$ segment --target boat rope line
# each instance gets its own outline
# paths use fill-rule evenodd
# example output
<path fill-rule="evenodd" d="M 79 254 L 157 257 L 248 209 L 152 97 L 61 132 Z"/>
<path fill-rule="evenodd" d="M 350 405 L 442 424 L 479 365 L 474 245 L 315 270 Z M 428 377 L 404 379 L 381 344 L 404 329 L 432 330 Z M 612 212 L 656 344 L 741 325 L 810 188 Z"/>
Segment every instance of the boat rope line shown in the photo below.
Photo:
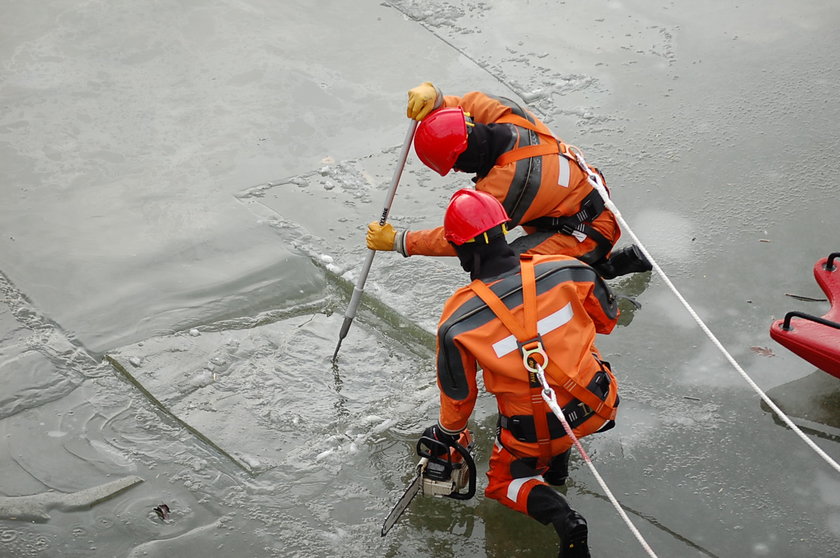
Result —
<path fill-rule="evenodd" d="M 583 458 L 596 480 L 617 512 L 649 556 L 653 558 L 659 558 L 632 522 L 627 514 L 593 464 L 588 454 L 581 445 L 579 440 L 573 431 L 556 399 L 556 394 L 547 382 L 543 366 L 547 363 L 548 357 L 543 351 L 541 355 L 543 360 L 542 364 L 530 359 L 526 354 L 524 360 L 526 368 L 531 372 L 535 372 L 542 386 L 541 394 L 543 399 L 561 423 L 565 431 Z"/>
<path fill-rule="evenodd" d="M 569 146 L 570 151 L 574 156 L 584 172 L 588 173 L 588 181 L 599 193 L 603 199 L 606 207 L 612 211 L 622 228 L 629 234 L 633 241 L 651 264 L 653 268 L 682 304 L 701 329 L 748 384 L 783 422 L 827 463 L 839 473 L 840 465 L 805 434 L 770 398 L 752 379 L 723 345 L 679 291 L 662 269 L 623 217 L 596 175 L 589 171 L 579 148 L 573 146 Z"/>

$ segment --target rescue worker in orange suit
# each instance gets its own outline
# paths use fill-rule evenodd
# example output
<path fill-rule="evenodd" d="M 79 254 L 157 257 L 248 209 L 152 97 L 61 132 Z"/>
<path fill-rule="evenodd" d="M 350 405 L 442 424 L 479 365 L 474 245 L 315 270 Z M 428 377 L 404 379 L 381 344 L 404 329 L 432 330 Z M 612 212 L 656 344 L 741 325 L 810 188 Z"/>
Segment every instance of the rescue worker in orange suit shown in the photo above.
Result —
<path fill-rule="evenodd" d="M 589 180 L 603 181 L 603 176 L 597 169 L 587 166 L 578 151 L 557 140 L 546 126 L 531 113 L 510 99 L 495 97 L 479 92 L 470 92 L 461 97 L 444 95 L 429 81 L 408 91 L 407 117 L 420 121 L 414 139 L 415 152 L 423 163 L 443 176 L 454 170 L 474 174 L 475 189 L 490 193 L 502 203 L 511 219 L 511 227 L 521 225 L 526 233 L 511 244 L 516 253 L 571 255 L 595 267 L 603 277 L 609 279 L 632 272 L 649 271 L 652 267 L 635 245 L 611 252 L 621 233 L 613 213 L 605 208 L 601 197 Z M 403 255 L 451 256 L 455 253 L 444 237 L 442 228 L 415 231 L 395 230 L 392 225 L 373 222 L 368 225 L 367 247 L 376 250 L 395 250 Z"/>
<path fill-rule="evenodd" d="M 486 193 L 465 188 L 453 194 L 444 218 L 444 234 L 473 282 L 455 292 L 446 302 L 437 329 L 437 379 L 441 405 L 438 422 L 422 433 L 450 446 L 466 427 L 477 399 L 477 370 L 481 369 L 486 390 L 495 395 L 499 412 L 497 435 L 489 463 L 487 496 L 546 525 L 552 523 L 560 538 L 560 558 L 588 557 L 588 526 L 584 518 L 551 485 L 564 485 L 567 476 L 569 452 L 573 443 L 560 421 L 541 397 L 543 386 L 534 370 L 542 370 L 576 438 L 612 428 L 618 404 L 618 386 L 608 363 L 603 361 L 594 343 L 596 333 L 608 334 L 616 325 L 618 313 L 617 301 L 604 281 L 591 266 L 565 255 L 516 255 L 504 238 L 509 219 L 499 200 Z"/>

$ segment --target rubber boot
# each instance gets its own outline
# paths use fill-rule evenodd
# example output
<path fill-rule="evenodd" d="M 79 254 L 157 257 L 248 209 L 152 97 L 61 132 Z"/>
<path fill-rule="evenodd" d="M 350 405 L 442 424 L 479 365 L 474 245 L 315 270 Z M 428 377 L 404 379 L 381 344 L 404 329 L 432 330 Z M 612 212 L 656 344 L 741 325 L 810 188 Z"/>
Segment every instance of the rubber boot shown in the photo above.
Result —
<path fill-rule="evenodd" d="M 560 550 L 557 558 L 591 558 L 588 546 L 588 528 L 586 520 L 576 511 L 572 510 L 562 519 L 554 519 L 553 524 L 560 539 Z"/>
<path fill-rule="evenodd" d="M 652 265 L 645 257 L 636 245 L 632 245 L 613 252 L 610 257 L 592 266 L 594 267 L 604 279 L 612 279 L 619 276 L 637 272 L 643 272 L 652 270 Z"/>

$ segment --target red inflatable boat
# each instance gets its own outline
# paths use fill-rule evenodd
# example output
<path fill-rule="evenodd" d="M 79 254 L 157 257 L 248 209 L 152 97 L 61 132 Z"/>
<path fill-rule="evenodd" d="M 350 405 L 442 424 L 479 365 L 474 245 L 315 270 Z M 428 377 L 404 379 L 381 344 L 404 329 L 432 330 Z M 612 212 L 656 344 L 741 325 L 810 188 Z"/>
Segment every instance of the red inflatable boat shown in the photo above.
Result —
<path fill-rule="evenodd" d="M 814 275 L 817 282 L 827 296 L 831 307 L 825 315 L 819 317 L 795 311 L 788 312 L 783 319 L 774 321 L 770 328 L 771 338 L 820 369 L 840 379 L 840 252 L 835 252 L 817 262 L 814 267 Z"/>

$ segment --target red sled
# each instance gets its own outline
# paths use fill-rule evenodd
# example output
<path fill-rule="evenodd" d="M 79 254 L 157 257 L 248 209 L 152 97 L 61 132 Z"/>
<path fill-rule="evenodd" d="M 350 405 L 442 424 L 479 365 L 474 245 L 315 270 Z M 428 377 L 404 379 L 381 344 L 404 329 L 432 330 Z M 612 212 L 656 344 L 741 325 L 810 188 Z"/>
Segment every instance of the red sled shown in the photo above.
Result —
<path fill-rule="evenodd" d="M 788 312 L 783 319 L 774 321 L 770 328 L 770 335 L 772 339 L 818 368 L 840 379 L 840 264 L 836 265 L 834 260 L 840 257 L 840 252 L 835 252 L 817 262 L 814 267 L 814 275 L 817 283 L 825 293 L 831 306 L 829 311 L 821 317 L 795 311 Z"/>

